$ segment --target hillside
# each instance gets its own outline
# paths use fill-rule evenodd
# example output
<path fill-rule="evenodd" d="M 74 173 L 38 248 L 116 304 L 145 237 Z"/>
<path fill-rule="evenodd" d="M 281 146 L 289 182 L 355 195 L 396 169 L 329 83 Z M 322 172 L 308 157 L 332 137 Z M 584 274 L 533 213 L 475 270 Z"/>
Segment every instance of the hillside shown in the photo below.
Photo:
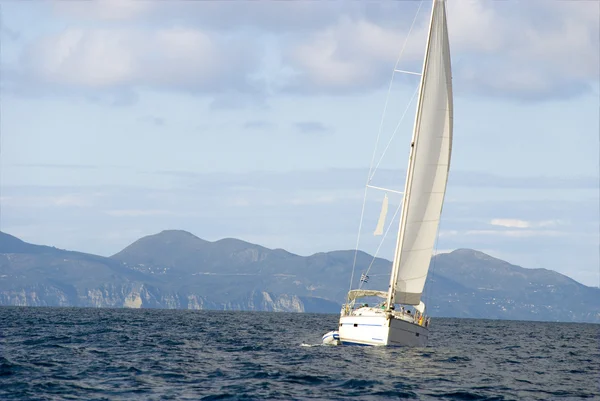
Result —
<path fill-rule="evenodd" d="M 7 234 L 0 233 L 0 305 L 24 305 L 169 308 L 324 312 L 337 313 L 348 289 L 354 251 L 335 251 L 303 257 L 280 249 L 270 249 L 236 239 L 224 239 L 213 242 L 203 240 L 185 231 L 170 230 L 142 238 L 109 258 L 29 244 Z M 561 274 L 544 269 L 526 269 L 473 250 L 461 249 L 447 254 L 441 254 L 432 259 L 433 266 L 426 285 L 425 299 L 430 315 L 482 318 L 600 322 L 600 290 L 585 286 Z M 357 272 L 366 271 L 371 261 L 369 288 L 386 289 L 391 262 L 359 252 L 357 256 Z"/>

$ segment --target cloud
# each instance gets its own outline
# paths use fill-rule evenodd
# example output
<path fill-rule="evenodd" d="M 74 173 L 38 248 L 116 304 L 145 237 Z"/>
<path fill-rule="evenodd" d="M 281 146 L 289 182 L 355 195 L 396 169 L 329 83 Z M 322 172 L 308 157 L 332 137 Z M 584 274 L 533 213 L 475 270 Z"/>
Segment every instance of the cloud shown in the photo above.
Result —
<path fill-rule="evenodd" d="M 164 1 L 108 0 L 92 2 L 66 2 L 57 0 L 53 3 L 56 12 L 60 15 L 95 21 L 110 20 L 123 20 L 153 26 L 164 26 L 176 21 L 188 25 L 217 30 L 231 31 L 233 26 L 244 30 L 254 28 L 279 33 L 293 31 L 303 32 L 328 25 L 336 16 L 349 11 L 360 12 L 361 7 L 352 4 L 348 5 L 341 2 L 325 2 L 321 3 L 284 1 L 265 3 L 261 2 L 231 1 L 224 2 Z"/>
<path fill-rule="evenodd" d="M 559 237 L 563 236 L 572 235 L 572 233 L 565 232 L 561 231 L 551 230 L 468 230 L 465 234 L 469 236 L 496 236 L 516 238 L 541 237 Z"/>
<path fill-rule="evenodd" d="M 534 1 L 525 3 L 505 2 L 476 2 L 463 0 L 449 3 L 448 11 L 452 46 L 456 49 L 454 66 L 456 86 L 478 94 L 518 98 L 525 100 L 536 100 L 577 95 L 591 90 L 593 84 L 598 81 L 600 35 L 598 24 L 599 12 L 597 2 L 560 2 Z M 588 14 L 586 18 L 580 18 L 584 14 Z"/>
<path fill-rule="evenodd" d="M 22 61 L 27 57 L 23 55 L 18 65 L 0 65 L 2 69 L 2 79 L 0 82 L 0 90 L 3 94 L 32 99 L 37 99 L 41 97 L 50 97 L 61 96 L 75 98 L 82 98 L 91 103 L 111 107 L 117 107 L 130 106 L 134 104 L 138 101 L 139 97 L 136 91 L 131 87 L 116 86 L 114 87 L 101 87 L 91 88 L 86 86 L 76 85 L 67 85 L 63 82 L 48 80 L 41 76 L 36 75 L 25 63 L 35 63 L 35 60 Z"/>
<path fill-rule="evenodd" d="M 461 233 L 457 230 L 440 230 L 439 233 L 439 237 L 447 237 L 456 236 L 460 234 Z"/>
<path fill-rule="evenodd" d="M 284 90 L 303 93 L 320 92 L 328 92 L 341 93 L 377 89 L 388 83 L 398 54 L 406 39 L 407 32 L 392 28 L 383 27 L 374 22 L 363 19 L 357 20 L 342 16 L 336 24 L 315 33 L 306 39 L 300 38 L 284 55 L 285 62 L 291 66 L 293 73 L 290 81 L 284 86 Z M 424 45 L 418 46 L 417 40 L 409 40 L 403 54 L 405 61 L 413 62 L 422 57 Z M 407 69 L 420 70 L 419 62 L 403 66 Z M 414 33 L 417 38 L 424 37 L 425 30 L 423 26 L 419 32 Z M 414 84 L 418 81 L 413 79 Z"/>
<path fill-rule="evenodd" d="M 102 0 L 98 1 L 79 1 L 75 2 L 53 1 L 52 4 L 56 12 L 61 13 L 79 18 L 87 18 L 105 20 L 130 20 L 134 18 L 151 12 L 153 7 L 152 2 L 131 0 Z"/>
<path fill-rule="evenodd" d="M 174 213 L 170 211 L 166 210 L 157 210 L 135 209 L 125 209 L 121 210 L 108 210 L 104 212 L 107 215 L 117 217 L 145 217 L 150 216 L 169 215 L 173 215 Z"/>
<path fill-rule="evenodd" d="M 146 171 L 145 174 L 155 174 L 181 178 L 194 182 L 210 183 L 236 186 L 240 185 L 263 188 L 287 188 L 286 184 L 304 185 L 306 189 L 320 188 L 341 189 L 359 189 L 364 188 L 364 180 L 368 173 L 368 169 L 354 168 L 307 170 L 284 172 L 276 172 L 254 171 L 246 173 L 222 173 L 218 174 L 202 173 L 195 171 L 178 171 L 172 170 Z M 576 177 L 572 178 L 548 176 L 542 177 L 536 176 L 506 177 L 493 174 L 475 173 L 468 171 L 452 170 L 449 185 L 449 192 L 455 188 L 509 188 L 530 190 L 555 189 L 598 189 L 599 177 Z M 380 168 L 377 172 L 377 178 L 382 186 L 398 186 L 398 177 L 404 177 L 405 171 Z"/>
<path fill-rule="evenodd" d="M 547 1 L 536 1 L 534 7 L 508 2 L 481 2 L 457 0 L 448 3 L 448 21 L 453 62 L 454 84 L 457 94 L 475 94 L 518 98 L 525 100 L 538 100 L 563 96 L 573 96 L 589 91 L 598 80 L 599 58 L 598 5 L 593 2 L 565 2 L 559 7 Z M 402 27 L 388 25 L 362 17 L 357 19 L 342 15 L 335 23 L 296 41 L 284 57 L 295 73 L 285 89 L 303 93 L 322 92 L 345 93 L 349 91 L 363 91 L 383 87 L 388 81 L 397 56 L 408 32 L 409 23 Z M 407 70 L 419 70 L 424 46 L 427 20 L 423 11 L 419 21 L 411 34 L 401 61 L 407 65 Z M 548 19 L 540 23 L 539 14 L 545 14 Z"/>
<path fill-rule="evenodd" d="M 310 196 L 296 197 L 288 200 L 286 203 L 297 206 L 302 205 L 327 204 L 330 204 L 341 201 L 345 197 L 338 194 L 317 194 Z"/>
<path fill-rule="evenodd" d="M 598 188 L 599 177 L 589 176 L 562 177 L 540 176 L 505 177 L 487 173 L 482 173 L 467 171 L 451 171 L 449 180 L 453 186 L 477 187 L 482 188 L 486 187 L 507 188 L 542 189 L 556 188 L 569 189 L 581 189 L 585 188 L 592 189 Z"/>
<path fill-rule="evenodd" d="M 90 206 L 94 203 L 88 196 L 79 194 L 67 194 L 65 195 L 48 199 L 51 203 L 57 206 L 68 207 L 84 207 Z"/>
<path fill-rule="evenodd" d="M 214 95 L 213 99 L 209 105 L 210 110 L 218 111 L 241 110 L 239 109 L 249 108 L 259 110 L 267 110 L 269 107 L 266 94 L 261 91 L 265 88 L 256 87 L 256 91 L 248 93 L 239 93 L 232 89 L 223 93 L 218 93 Z"/>
<path fill-rule="evenodd" d="M 254 93 L 260 90 L 260 84 L 250 76 L 257 69 L 259 58 L 258 50 L 252 41 L 185 27 L 171 27 L 153 31 L 125 28 L 69 28 L 61 32 L 43 37 L 26 48 L 20 60 L 20 71 L 13 75 L 12 84 L 23 90 L 45 89 L 55 91 L 64 90 L 68 91 L 86 90 L 92 93 L 107 91 L 120 92 L 142 88 L 149 88 L 157 90 L 172 90 L 190 93 L 218 93 L 225 92 Z"/>
<path fill-rule="evenodd" d="M 106 0 L 93 2 L 53 2 L 56 17 L 67 18 L 69 29 L 42 38 L 28 45 L 20 62 L 5 74 L 2 90 L 20 94 L 41 93 L 82 95 L 101 103 L 124 105 L 134 103 L 138 88 L 175 91 L 216 96 L 210 108 L 216 110 L 249 107 L 265 107 L 269 97 L 283 93 L 301 94 L 333 94 L 362 93 L 383 88 L 389 81 L 394 65 L 420 2 L 361 3 L 357 2 L 165 2 Z M 447 3 L 456 96 L 477 95 L 535 100 L 578 95 L 588 92 L 598 83 L 599 55 L 598 2 L 557 2 L 542 0 L 523 2 L 482 2 L 467 0 L 455 0 Z M 424 1 L 400 63 L 402 69 L 421 70 L 430 4 Z M 402 76 L 402 80 L 416 84 L 416 77 Z"/>
<path fill-rule="evenodd" d="M 21 208 L 44 209 L 54 207 L 69 209 L 70 208 L 81 208 L 92 207 L 96 202 L 96 198 L 101 197 L 102 193 L 91 193 L 82 192 L 78 193 L 62 193 L 50 195 L 32 194 L 27 195 L 23 194 L 3 196 L 1 199 L 2 205 L 11 208 Z"/>
<path fill-rule="evenodd" d="M 322 135 L 330 133 L 331 129 L 323 124 L 319 122 L 313 121 L 307 121 L 303 122 L 297 122 L 293 125 L 295 129 L 302 134 L 313 135 Z"/>
<path fill-rule="evenodd" d="M 156 126 L 164 126 L 166 122 L 164 118 L 155 116 L 144 116 L 146 117 L 141 117 L 139 120 L 143 122 L 146 122 Z"/>
<path fill-rule="evenodd" d="M 248 121 L 243 124 L 243 128 L 249 130 L 269 130 L 274 128 L 276 126 L 272 123 L 264 120 L 250 120 L 252 121 Z"/>
<path fill-rule="evenodd" d="M 531 227 L 531 223 L 523 220 L 513 219 L 492 219 L 490 223 L 492 225 L 514 228 L 527 228 Z"/>
<path fill-rule="evenodd" d="M 280 173 L 253 172 L 241 173 L 197 173 L 182 171 L 152 173 L 158 182 L 163 174 L 179 184 L 165 189 L 125 186 L 98 187 L 86 182 L 86 187 L 3 186 L 2 207 L 3 227 L 15 233 L 27 231 L 29 241 L 102 254 L 113 254 L 141 236 L 155 233 L 165 229 L 183 229 L 210 240 L 226 237 L 254 239 L 271 248 L 282 247 L 294 253 L 308 254 L 337 249 L 354 249 L 359 220 L 366 172 L 360 168 Z M 575 259 L 582 275 L 587 271 L 598 271 L 598 207 L 597 188 L 588 199 L 579 195 L 592 193 L 586 188 L 575 191 L 555 190 L 548 196 L 541 190 L 510 191 L 510 199 L 494 199 L 497 193 L 506 194 L 505 190 L 499 189 L 484 201 L 474 201 L 472 195 L 482 191 L 468 187 L 453 187 L 453 202 L 445 203 L 437 246 L 440 252 L 458 248 L 493 249 L 492 255 L 519 255 L 505 260 L 528 267 L 544 267 L 564 271 Z M 379 216 L 382 194 L 377 190 L 365 211 L 359 248 L 373 253 L 382 238 L 372 236 Z M 390 222 L 394 208 L 389 208 L 387 225 L 392 227 L 379 256 L 391 258 L 398 221 Z M 110 239 L 111 233 L 130 233 Z M 77 197 L 88 200 L 88 206 L 78 201 Z M 74 230 L 68 234 L 62 234 L 66 228 Z"/>
<path fill-rule="evenodd" d="M 531 228 L 552 227 L 563 224 L 563 222 L 559 220 L 532 221 L 528 221 L 516 219 L 500 219 L 496 218 L 491 220 L 490 223 L 491 225 L 504 227 L 511 228 Z"/>
<path fill-rule="evenodd" d="M 33 168 L 42 168 L 61 169 L 86 170 L 97 169 L 100 167 L 96 165 L 74 164 L 70 164 L 48 163 L 16 163 L 11 165 L 13 166 Z M 107 165 L 103 167 L 108 167 Z"/>

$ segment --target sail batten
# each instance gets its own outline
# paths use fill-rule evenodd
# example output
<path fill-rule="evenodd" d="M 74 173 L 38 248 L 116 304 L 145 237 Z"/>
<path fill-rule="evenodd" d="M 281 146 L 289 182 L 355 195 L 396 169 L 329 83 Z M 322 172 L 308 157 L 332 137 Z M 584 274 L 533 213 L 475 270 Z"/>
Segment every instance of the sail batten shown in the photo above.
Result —
<path fill-rule="evenodd" d="M 388 298 L 389 304 L 396 303 L 419 305 L 436 239 L 447 183 L 452 145 L 453 113 L 450 56 L 444 0 L 434 0 L 433 5 L 428 40 L 420 85 L 419 96 L 405 188 L 400 226 L 395 254 Z"/>

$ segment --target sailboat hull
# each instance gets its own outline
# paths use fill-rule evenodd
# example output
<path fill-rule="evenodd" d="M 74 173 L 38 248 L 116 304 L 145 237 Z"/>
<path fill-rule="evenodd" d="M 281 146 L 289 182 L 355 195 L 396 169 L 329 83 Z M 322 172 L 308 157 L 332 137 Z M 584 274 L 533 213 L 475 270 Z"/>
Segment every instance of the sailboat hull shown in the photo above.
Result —
<path fill-rule="evenodd" d="M 388 318 L 383 312 L 380 316 L 343 316 L 340 318 L 339 333 L 339 340 L 344 345 L 398 346 L 423 347 L 427 345 L 429 332 L 427 328 L 414 323 L 399 318 L 393 317 Z"/>

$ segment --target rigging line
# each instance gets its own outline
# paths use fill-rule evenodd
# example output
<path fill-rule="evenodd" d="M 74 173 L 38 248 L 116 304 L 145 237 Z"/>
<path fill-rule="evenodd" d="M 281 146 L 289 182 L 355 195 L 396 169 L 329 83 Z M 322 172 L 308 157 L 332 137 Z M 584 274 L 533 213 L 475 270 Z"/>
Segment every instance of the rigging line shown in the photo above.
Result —
<path fill-rule="evenodd" d="M 374 176 L 374 175 L 382 161 L 394 138 L 405 116 L 413 102 L 415 97 L 419 90 L 419 87 L 417 87 L 414 92 L 400 119 L 396 127 L 393 132 L 391 137 L 386 146 L 377 164 L 373 170 L 369 179 L 369 183 Z"/>
<path fill-rule="evenodd" d="M 368 275 L 368 273 L 372 267 L 387 235 L 392 226 L 396 226 L 394 222 L 396 217 L 402 206 L 402 203 L 400 203 L 395 212 L 383 236 L 377 249 L 369 266 L 366 271 L 365 275 Z M 361 289 L 362 285 L 362 283 L 359 284 L 359 289 Z"/>
<path fill-rule="evenodd" d="M 392 77 L 389 85 L 383 112 L 382 115 L 379 128 L 378 137 L 376 144 L 375 151 L 376 152 L 379 139 L 383 127 L 383 123 L 385 119 L 385 113 L 386 113 L 392 86 L 398 65 L 403 54 L 418 17 L 421 8 L 423 4 L 423 0 L 421 0 L 410 27 L 392 72 Z M 367 183 L 371 181 L 375 172 L 370 169 L 369 174 L 369 178 Z M 398 124 L 398 126 L 406 114 L 406 110 L 402 116 Z M 380 163 L 381 159 L 380 160 L 374 170 L 376 170 Z M 392 136 L 395 135 L 396 131 L 398 128 L 397 126 Z M 382 159 L 387 149 L 386 146 L 386 149 L 382 155 Z M 373 161 L 375 157 L 375 153 L 373 154 Z"/>
<path fill-rule="evenodd" d="M 395 64 L 390 81 L 382 114 L 375 146 L 372 157 L 367 178 L 367 186 L 372 178 L 371 174 L 372 172 L 378 146 L 389 101 L 390 94 L 394 79 L 396 70 L 406 47 L 408 40 L 413 29 L 421 8 L 423 4 L 423 0 L 421 0 L 410 27 L 402 47 Z M 349 291 L 352 289 L 352 284 L 355 271 L 358 250 L 360 241 L 360 237 L 364 215 L 368 190 L 368 187 L 365 187 L 363 202 L 360 219 L 354 257 L 350 282 Z"/>
<path fill-rule="evenodd" d="M 349 290 L 349 292 L 352 288 L 353 279 L 355 271 L 357 256 L 359 245 L 360 238 L 360 234 L 362 229 L 362 225 L 364 216 L 364 212 L 366 204 L 366 200 L 368 188 L 369 187 L 365 186 L 363 202 L 360 219 L 357 238 L 356 244 L 353 261 L 352 270 L 350 281 Z M 369 174 L 370 176 L 370 171 Z"/>

